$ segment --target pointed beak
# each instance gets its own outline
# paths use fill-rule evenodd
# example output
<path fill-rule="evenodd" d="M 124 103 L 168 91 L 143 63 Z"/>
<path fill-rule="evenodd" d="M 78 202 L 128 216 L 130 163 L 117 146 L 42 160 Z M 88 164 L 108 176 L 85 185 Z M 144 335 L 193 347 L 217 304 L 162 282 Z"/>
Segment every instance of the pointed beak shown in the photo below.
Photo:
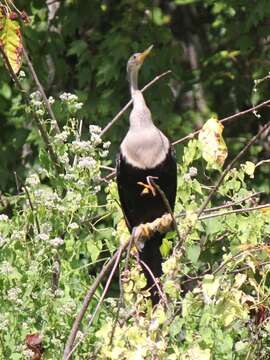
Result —
<path fill-rule="evenodd" d="M 149 54 L 151 51 L 153 47 L 153 45 L 150 46 L 150 47 L 145 50 L 145 51 L 140 54 L 138 59 L 141 64 L 143 63 L 145 59 Z"/>

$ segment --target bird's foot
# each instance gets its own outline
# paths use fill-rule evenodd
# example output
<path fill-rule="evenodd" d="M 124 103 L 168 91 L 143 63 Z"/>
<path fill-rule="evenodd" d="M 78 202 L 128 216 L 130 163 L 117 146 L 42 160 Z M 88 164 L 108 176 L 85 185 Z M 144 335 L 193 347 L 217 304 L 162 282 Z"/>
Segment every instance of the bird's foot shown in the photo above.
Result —
<path fill-rule="evenodd" d="M 146 177 L 147 183 L 146 185 L 144 182 L 137 182 L 137 184 L 144 187 L 144 188 L 141 193 L 141 196 L 147 194 L 149 194 L 151 192 L 153 196 L 156 196 L 156 190 L 155 188 L 152 184 L 151 180 L 159 179 L 157 178 L 159 177 L 152 176 L 148 176 Z"/>

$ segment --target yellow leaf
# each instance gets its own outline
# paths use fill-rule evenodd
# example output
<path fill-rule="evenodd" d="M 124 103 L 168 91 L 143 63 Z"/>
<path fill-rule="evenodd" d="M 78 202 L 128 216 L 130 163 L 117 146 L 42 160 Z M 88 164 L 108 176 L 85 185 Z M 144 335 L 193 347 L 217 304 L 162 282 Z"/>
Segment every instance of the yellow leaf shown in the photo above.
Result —
<path fill-rule="evenodd" d="M 201 149 L 203 157 L 207 163 L 207 168 L 221 169 L 228 154 L 226 143 L 224 141 L 222 135 L 223 129 L 224 127 L 218 119 L 214 118 L 210 118 L 204 125 L 200 131 L 198 139 L 199 139 Z"/>
<path fill-rule="evenodd" d="M 0 45 L 5 53 L 14 72 L 16 74 L 18 73 L 21 67 L 22 59 L 22 38 L 21 33 L 20 26 L 19 22 L 10 18 L 8 14 L 6 15 L 0 8 Z"/>

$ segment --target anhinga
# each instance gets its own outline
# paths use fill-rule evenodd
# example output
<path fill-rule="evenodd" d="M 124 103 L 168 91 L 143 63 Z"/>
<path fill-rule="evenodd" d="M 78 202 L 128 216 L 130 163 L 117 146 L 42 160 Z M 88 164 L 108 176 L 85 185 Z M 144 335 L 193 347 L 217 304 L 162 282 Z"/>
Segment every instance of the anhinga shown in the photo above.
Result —
<path fill-rule="evenodd" d="M 155 192 L 149 181 L 149 176 L 153 177 L 166 196 L 172 209 L 174 208 L 176 192 L 176 161 L 169 141 L 165 135 L 155 126 L 152 120 L 151 113 L 145 102 L 142 92 L 138 88 L 138 72 L 146 57 L 150 53 L 152 46 L 142 53 L 136 53 L 129 58 L 127 65 L 127 71 L 131 94 L 133 101 L 133 108 L 129 116 L 130 127 L 120 147 L 120 153 L 117 160 L 117 182 L 120 201 L 127 225 L 131 232 L 134 227 L 147 222 L 151 222 L 169 212 L 159 193 Z M 142 250 L 139 255 L 141 260 L 148 266 L 155 277 L 160 277 L 162 273 L 162 257 L 160 251 L 163 235 L 157 232 L 154 236 L 147 240 Z M 148 271 L 143 267 L 147 282 L 147 287 L 150 288 L 152 301 L 155 305 L 159 300 L 159 296 L 152 278 Z"/>

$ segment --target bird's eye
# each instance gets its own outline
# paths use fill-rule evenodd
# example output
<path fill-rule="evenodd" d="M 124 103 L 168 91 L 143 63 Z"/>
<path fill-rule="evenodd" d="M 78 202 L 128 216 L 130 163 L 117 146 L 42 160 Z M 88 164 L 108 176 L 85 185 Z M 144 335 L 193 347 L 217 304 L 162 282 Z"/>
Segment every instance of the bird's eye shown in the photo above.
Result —
<path fill-rule="evenodd" d="M 135 60 L 137 57 L 138 56 L 134 55 L 131 57 Z"/>

